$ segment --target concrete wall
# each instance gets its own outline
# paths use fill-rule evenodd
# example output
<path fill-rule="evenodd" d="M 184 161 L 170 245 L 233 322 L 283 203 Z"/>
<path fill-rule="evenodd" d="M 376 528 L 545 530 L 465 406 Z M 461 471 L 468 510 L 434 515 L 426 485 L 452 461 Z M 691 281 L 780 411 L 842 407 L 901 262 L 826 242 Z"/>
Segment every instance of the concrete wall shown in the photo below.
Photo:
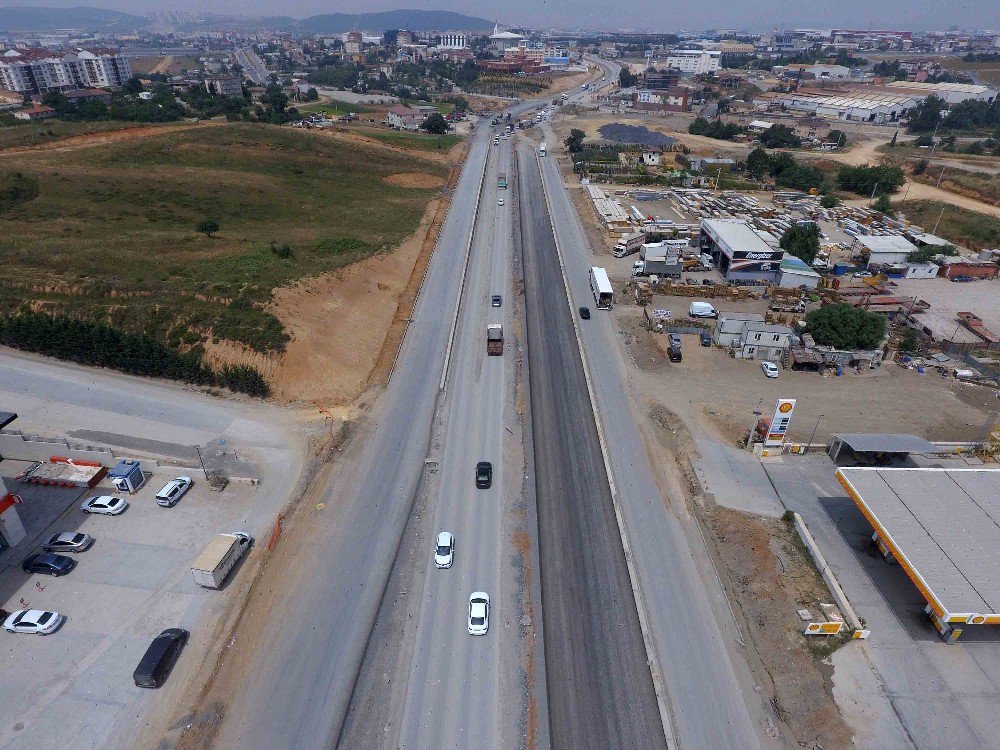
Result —
<path fill-rule="evenodd" d="M 15 430 L 1 430 L 0 435 L 0 457 L 8 459 L 39 462 L 48 462 L 52 456 L 63 456 L 71 459 L 98 462 L 107 467 L 113 468 L 123 456 L 116 455 L 110 448 L 77 444 L 72 444 L 62 439 L 23 434 Z M 142 459 L 141 462 L 144 472 L 155 472 L 159 467 L 158 461 Z"/>

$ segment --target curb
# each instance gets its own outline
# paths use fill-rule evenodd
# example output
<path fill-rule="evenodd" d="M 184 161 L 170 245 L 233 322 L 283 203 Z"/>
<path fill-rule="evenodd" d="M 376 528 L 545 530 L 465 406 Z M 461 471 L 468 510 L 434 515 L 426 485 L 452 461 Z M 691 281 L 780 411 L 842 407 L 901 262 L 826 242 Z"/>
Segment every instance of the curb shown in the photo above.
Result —
<path fill-rule="evenodd" d="M 590 376 L 588 362 L 572 300 L 562 252 L 555 228 L 551 202 L 543 181 L 543 192 L 550 218 L 550 224 L 559 262 L 560 271 L 566 292 L 567 301 L 582 362 L 588 394 L 593 413 L 613 505 L 623 547 L 629 577 L 644 643 L 662 725 L 668 747 L 674 748 L 678 747 L 674 734 L 666 699 L 666 693 L 658 658 L 654 648 L 638 576 L 634 566 L 630 545 L 607 447 L 607 442 L 597 404 L 594 387 Z M 538 163 L 539 172 L 543 174 L 542 166 Z M 537 164 L 539 160 L 536 152 L 535 159 Z"/>
<path fill-rule="evenodd" d="M 827 584 L 838 606 L 853 629 L 859 631 L 865 629 L 828 564 L 800 514 L 793 511 L 794 526 L 824 580 Z"/>

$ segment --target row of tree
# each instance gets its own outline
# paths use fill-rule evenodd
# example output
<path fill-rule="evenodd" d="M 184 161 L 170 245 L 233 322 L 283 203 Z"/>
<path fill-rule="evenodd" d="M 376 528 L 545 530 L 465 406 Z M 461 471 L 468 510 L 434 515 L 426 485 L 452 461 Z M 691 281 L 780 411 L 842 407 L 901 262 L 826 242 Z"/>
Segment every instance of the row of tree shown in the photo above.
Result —
<path fill-rule="evenodd" d="M 994 130 L 1000 139 L 1000 101 L 995 100 L 991 102 L 972 100 L 967 100 L 956 104 L 949 109 L 946 100 L 932 94 L 908 112 L 908 130 L 912 133 L 931 133 L 940 128 L 961 131 L 971 131 Z"/>
<path fill-rule="evenodd" d="M 90 366 L 104 367 L 139 376 L 158 377 L 201 385 L 217 385 L 236 391 L 262 397 L 268 395 L 268 386 L 262 375 L 253 367 L 242 365 L 226 366 L 216 372 L 203 363 L 200 350 L 179 351 L 148 335 L 125 332 L 103 323 L 75 319 L 65 316 L 31 312 L 20 312 L 0 318 L 0 344 Z"/>

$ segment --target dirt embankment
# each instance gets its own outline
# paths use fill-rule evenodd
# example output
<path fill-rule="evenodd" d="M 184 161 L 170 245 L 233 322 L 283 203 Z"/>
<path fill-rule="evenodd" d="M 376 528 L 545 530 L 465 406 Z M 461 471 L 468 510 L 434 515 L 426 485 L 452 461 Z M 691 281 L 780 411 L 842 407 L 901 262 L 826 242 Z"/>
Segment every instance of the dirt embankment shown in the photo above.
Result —
<path fill-rule="evenodd" d="M 122 142 L 196 128 L 224 125 L 225 121 L 200 121 L 196 122 L 185 122 L 167 125 L 129 127 L 118 130 L 107 131 L 77 135 L 28 146 L 16 146 L 0 150 L 0 157 L 43 151 L 47 153 L 68 151 Z"/>

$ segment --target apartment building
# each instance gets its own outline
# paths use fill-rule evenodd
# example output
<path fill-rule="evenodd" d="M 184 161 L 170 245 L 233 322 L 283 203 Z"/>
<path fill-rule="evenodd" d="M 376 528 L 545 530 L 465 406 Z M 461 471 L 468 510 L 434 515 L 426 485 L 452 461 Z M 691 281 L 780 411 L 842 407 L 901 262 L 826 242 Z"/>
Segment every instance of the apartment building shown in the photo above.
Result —
<path fill-rule="evenodd" d="M 77 49 L 69 52 L 53 51 L 41 48 L 12 49 L 0 54 L 0 88 L 23 94 L 43 94 L 49 91 L 94 88 L 112 88 L 119 87 L 132 76 L 130 63 L 119 51 L 107 49 L 101 50 Z"/>
<path fill-rule="evenodd" d="M 688 49 L 690 50 L 674 50 L 666 58 L 667 67 L 677 69 L 683 73 L 692 75 L 714 73 L 720 69 L 722 51 L 716 50 Z"/>

